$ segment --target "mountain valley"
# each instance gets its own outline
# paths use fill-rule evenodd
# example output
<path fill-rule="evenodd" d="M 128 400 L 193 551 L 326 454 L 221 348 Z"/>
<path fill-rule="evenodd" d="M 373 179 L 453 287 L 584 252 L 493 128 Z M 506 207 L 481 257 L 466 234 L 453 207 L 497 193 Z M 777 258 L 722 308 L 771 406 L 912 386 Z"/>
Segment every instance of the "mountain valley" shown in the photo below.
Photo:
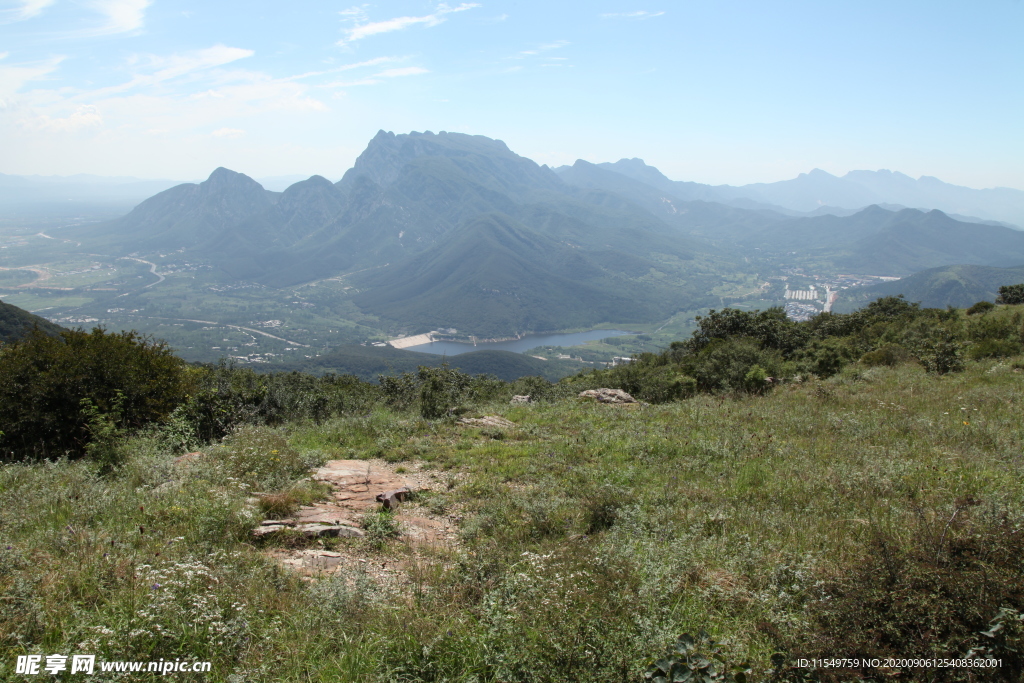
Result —
<path fill-rule="evenodd" d="M 344 361 L 326 365 L 319 360 L 341 348 L 340 358 L 367 358 L 364 351 L 395 337 L 429 333 L 436 338 L 479 341 L 566 330 L 622 328 L 647 337 L 622 337 L 593 357 L 592 364 L 666 344 L 689 333 L 697 316 L 724 305 L 750 309 L 781 305 L 797 318 L 859 305 L 871 285 L 896 294 L 900 283 L 877 283 L 952 264 L 1000 270 L 1024 263 L 1024 233 L 993 221 L 967 222 L 938 211 L 872 205 L 855 212 L 796 211 L 795 188 L 787 196 L 778 183 L 752 190 L 672 181 L 638 159 L 550 168 L 515 154 L 502 141 L 450 132 L 396 134 L 380 131 L 338 183 L 316 175 L 275 193 L 244 174 L 218 167 L 205 182 L 180 184 L 150 197 L 119 218 L 96 221 L 85 218 L 11 224 L 0 231 L 0 299 L 64 325 L 135 329 L 166 340 L 185 358 L 207 362 L 225 358 L 258 366 L 346 370 Z M 816 172 L 808 175 L 830 186 L 870 188 L 835 196 L 840 205 L 887 198 L 880 175 L 849 174 L 838 184 Z M 905 293 L 931 301 L 919 286 Z"/>

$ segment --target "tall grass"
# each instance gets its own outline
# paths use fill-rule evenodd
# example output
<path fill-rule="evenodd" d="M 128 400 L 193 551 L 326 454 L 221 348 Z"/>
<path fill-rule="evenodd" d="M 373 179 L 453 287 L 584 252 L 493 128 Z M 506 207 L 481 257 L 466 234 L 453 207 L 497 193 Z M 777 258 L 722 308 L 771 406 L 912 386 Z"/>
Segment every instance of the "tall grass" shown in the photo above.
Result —
<path fill-rule="evenodd" d="M 503 401 L 472 405 L 472 414 L 499 414 L 517 424 L 509 430 L 481 430 L 380 406 L 367 414 L 237 433 L 187 465 L 176 464 L 157 438 L 135 438 L 120 469 L 105 474 L 88 461 L 4 465 L 0 473 L 0 677 L 12 679 L 15 654 L 93 652 L 110 659 L 188 658 L 213 660 L 212 681 L 639 681 L 650 659 L 681 633 L 707 630 L 721 641 L 729 661 L 750 661 L 755 678 L 766 676 L 773 654 L 851 656 L 860 651 L 926 657 L 920 646 L 953 657 L 990 642 L 979 633 L 1002 606 L 1021 610 L 1020 523 L 1022 516 L 1022 376 L 1011 360 L 969 362 L 964 373 L 929 375 L 918 365 L 850 366 L 829 380 L 784 384 L 771 395 L 701 395 L 673 403 L 626 409 L 568 399 L 512 407 Z M 411 583 L 400 590 L 381 585 L 369 573 L 345 573 L 317 582 L 302 582 L 250 545 L 247 533 L 261 518 L 254 492 L 273 494 L 291 490 L 307 466 L 332 457 L 414 461 L 445 474 L 452 488 L 432 495 L 430 506 L 460 524 L 458 548 L 412 551 L 393 541 L 345 540 L 346 549 L 371 561 L 404 560 Z M 910 635 L 883 597 L 900 595 L 926 618 L 960 620 L 946 633 Z M 889 672 L 896 680 L 1005 680 L 1006 670 L 937 672 Z M 926 612 L 919 592 L 954 595 L 964 609 Z M 968 587 L 952 591 L 957 576 L 968 577 Z M 874 610 L 856 608 L 872 595 Z"/>

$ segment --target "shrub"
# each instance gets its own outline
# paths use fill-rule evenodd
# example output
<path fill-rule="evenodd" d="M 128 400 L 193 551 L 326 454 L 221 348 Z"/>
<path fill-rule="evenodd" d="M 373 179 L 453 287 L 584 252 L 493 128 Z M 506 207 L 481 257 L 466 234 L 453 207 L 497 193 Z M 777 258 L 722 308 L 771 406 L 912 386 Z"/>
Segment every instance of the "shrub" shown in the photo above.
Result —
<path fill-rule="evenodd" d="M 1004 286 L 999 287 L 996 303 L 1003 304 L 1024 304 L 1024 283 Z"/>
<path fill-rule="evenodd" d="M 211 450 L 204 464 L 217 470 L 219 474 L 228 480 L 244 484 L 252 490 L 268 492 L 279 491 L 307 473 L 310 467 L 319 463 L 311 459 L 306 459 L 281 436 L 266 426 L 243 426 L 224 439 L 221 445 Z"/>
<path fill-rule="evenodd" d="M 31 457 L 53 458 L 67 453 L 76 458 L 83 455 L 101 420 L 108 419 L 117 430 L 132 430 L 167 417 L 185 398 L 187 376 L 185 363 L 174 356 L 166 345 L 133 332 L 108 333 L 98 327 L 90 332 L 65 330 L 58 339 L 38 332 L 0 352 L 0 424 L 4 425 L 0 459 L 13 460 Z M 88 400 L 90 409 L 83 413 L 83 400 Z"/>
<path fill-rule="evenodd" d="M 968 352 L 968 357 L 975 360 L 986 358 L 993 358 L 1013 356 L 1020 354 L 1022 350 L 1022 346 L 1019 341 L 1011 339 L 987 339 L 976 343 L 971 346 Z"/>
<path fill-rule="evenodd" d="M 970 316 L 987 313 L 989 311 L 995 308 L 995 304 L 989 301 L 984 300 L 977 302 L 967 309 L 966 313 Z"/>
<path fill-rule="evenodd" d="M 904 535 L 874 527 L 867 552 L 855 569 L 824 584 L 809 605 L 813 636 L 798 648 L 800 655 L 812 658 L 842 653 L 843 657 L 859 658 L 914 657 L 963 657 L 973 648 L 992 647 L 993 639 L 982 634 L 1004 606 L 1019 611 L 1024 605 L 1024 531 L 1013 521 L 990 513 L 976 520 L 969 512 L 978 501 L 962 499 L 951 512 L 922 516 Z M 948 680 L 1019 680 L 1005 677 L 1006 670 L 963 669 L 948 672 Z M 918 680 L 923 671 L 905 670 L 896 680 Z M 845 680 L 842 672 L 821 672 L 825 680 Z M 881 674 L 866 669 L 859 672 L 861 678 Z"/>
<path fill-rule="evenodd" d="M 450 368 L 445 362 L 442 366 L 435 368 L 420 366 L 418 374 L 421 383 L 420 392 L 420 411 L 423 418 L 430 419 L 436 419 L 453 413 L 462 399 L 463 393 L 470 384 L 471 380 L 470 376 L 456 369 Z"/>
<path fill-rule="evenodd" d="M 865 354 L 861 357 L 861 362 L 869 366 L 894 366 L 914 360 L 914 356 L 908 350 L 897 344 L 889 343 Z"/>
<path fill-rule="evenodd" d="M 725 682 L 745 683 L 750 672 L 749 664 L 743 663 L 729 666 L 721 645 L 712 639 L 707 633 L 702 631 L 696 638 L 688 634 L 681 635 L 662 657 L 652 662 L 645 673 L 645 679 L 654 683 L 673 683 L 677 681 L 689 681 L 707 683 L 718 681 Z"/>
<path fill-rule="evenodd" d="M 784 375 L 781 355 L 778 351 L 762 350 L 756 340 L 748 338 L 734 338 L 726 340 L 721 340 L 707 346 L 697 356 L 689 358 L 682 365 L 688 375 L 694 377 L 699 387 L 706 391 L 716 391 L 731 390 L 744 391 L 748 389 L 747 376 L 757 365 L 765 373 L 764 377 L 780 377 Z"/>

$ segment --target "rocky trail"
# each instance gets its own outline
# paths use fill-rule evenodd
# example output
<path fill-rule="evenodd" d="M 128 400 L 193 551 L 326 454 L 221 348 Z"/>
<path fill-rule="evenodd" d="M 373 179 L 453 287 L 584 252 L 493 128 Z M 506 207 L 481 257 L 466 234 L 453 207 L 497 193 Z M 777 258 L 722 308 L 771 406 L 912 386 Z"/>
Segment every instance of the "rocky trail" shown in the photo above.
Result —
<path fill-rule="evenodd" d="M 283 565 L 309 578 L 327 575 L 346 569 L 365 571 L 387 583 L 404 582 L 410 566 L 427 547 L 449 547 L 457 543 L 457 525 L 451 518 L 434 515 L 417 503 L 415 494 L 444 487 L 436 473 L 415 470 L 398 474 L 392 466 L 380 460 L 331 460 L 311 474 L 312 479 L 328 484 L 331 490 L 330 499 L 301 508 L 287 518 L 266 520 L 253 532 L 256 537 L 270 537 L 284 530 L 291 530 L 311 539 L 318 539 L 317 547 L 293 548 L 270 548 L 265 552 Z M 364 517 L 383 508 L 386 497 L 393 506 L 394 519 L 400 530 L 399 540 L 412 552 L 402 553 L 399 559 L 386 559 L 361 543 L 328 543 L 327 538 L 365 538 Z M 405 490 L 412 495 L 402 495 Z"/>

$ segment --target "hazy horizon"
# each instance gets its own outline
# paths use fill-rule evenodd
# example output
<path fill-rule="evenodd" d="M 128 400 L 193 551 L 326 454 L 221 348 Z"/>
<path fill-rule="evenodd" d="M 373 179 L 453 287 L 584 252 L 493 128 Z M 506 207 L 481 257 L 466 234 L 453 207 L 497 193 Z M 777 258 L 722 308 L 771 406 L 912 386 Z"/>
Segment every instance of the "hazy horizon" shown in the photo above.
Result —
<path fill-rule="evenodd" d="M 859 169 L 888 169 L 974 188 L 1024 188 L 1024 135 L 1017 119 L 1024 100 L 1019 83 L 1024 57 L 1014 46 L 1024 23 L 1024 4 L 1007 0 L 969 7 L 950 2 L 791 3 L 772 7 L 753 2 L 662 4 L 604 0 L 584 3 L 496 2 L 435 3 L 412 0 L 375 4 L 337 5 L 131 0 L 73 3 L 62 0 L 7 0 L 0 5 L 0 141 L 4 148 L 0 172 L 18 175 L 95 175 L 203 179 L 219 165 L 257 177 L 318 174 L 339 179 L 378 130 L 465 132 L 504 140 L 514 152 L 551 166 L 639 157 L 674 180 L 736 185 L 784 180 L 818 167 L 837 176 Z"/>
<path fill-rule="evenodd" d="M 257 176 L 244 170 L 230 167 L 221 164 L 200 177 L 187 178 L 124 176 L 109 176 L 83 172 L 66 175 L 58 175 L 28 174 L 8 172 L 0 172 L 0 175 L 18 176 L 31 179 L 36 178 L 43 180 L 68 179 L 78 176 L 91 176 L 101 180 L 127 182 L 139 181 L 141 182 L 164 181 L 180 183 L 200 183 L 207 179 L 216 168 L 223 167 L 236 172 L 244 174 L 263 184 L 275 181 L 277 185 L 286 180 L 292 183 L 307 179 L 315 175 L 320 175 L 333 182 L 339 181 L 345 172 L 332 176 L 314 173 L 304 174 L 300 173 Z M 831 175 L 841 178 L 850 173 L 866 171 L 871 172 L 899 174 L 903 172 L 896 169 L 851 169 L 841 173 L 832 173 Z M 806 175 L 820 169 L 810 169 L 790 177 L 766 181 L 756 181 L 763 183 L 779 182 L 793 179 L 801 175 Z M 670 180 L 711 184 L 698 178 L 676 178 L 666 175 Z M 991 187 L 978 187 L 969 189 L 1011 189 L 1024 191 L 1019 188 L 1003 186 L 993 186 Z M 936 177 L 928 173 L 918 177 L 910 176 L 913 180 L 919 180 L 923 177 Z M 599 163 L 619 161 L 609 159 Z M 944 178 L 936 178 L 941 181 L 946 182 Z"/>

